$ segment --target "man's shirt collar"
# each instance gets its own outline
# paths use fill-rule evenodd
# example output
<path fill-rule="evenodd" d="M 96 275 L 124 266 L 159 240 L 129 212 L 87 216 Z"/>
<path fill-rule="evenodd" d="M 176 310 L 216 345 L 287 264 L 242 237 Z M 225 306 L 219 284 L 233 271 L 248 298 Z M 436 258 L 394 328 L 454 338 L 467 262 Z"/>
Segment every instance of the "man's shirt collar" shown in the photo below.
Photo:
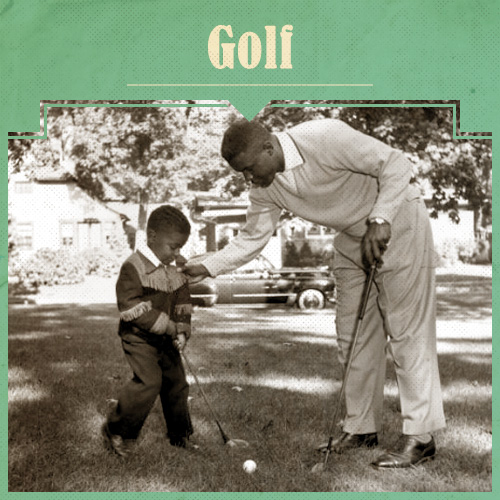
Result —
<path fill-rule="evenodd" d="M 294 142 L 288 133 L 284 132 L 277 132 L 275 134 L 281 146 L 283 152 L 284 160 L 284 165 L 285 171 L 293 168 L 304 163 L 304 161 L 301 155 Z"/>

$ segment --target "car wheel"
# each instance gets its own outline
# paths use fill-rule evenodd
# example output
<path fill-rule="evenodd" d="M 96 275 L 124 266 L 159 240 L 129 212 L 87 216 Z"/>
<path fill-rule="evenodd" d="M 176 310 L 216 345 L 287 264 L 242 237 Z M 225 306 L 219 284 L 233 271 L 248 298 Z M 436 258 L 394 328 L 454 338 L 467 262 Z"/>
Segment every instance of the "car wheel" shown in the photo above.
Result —
<path fill-rule="evenodd" d="M 322 292 L 316 289 L 307 289 L 300 293 L 297 299 L 297 304 L 300 310 L 314 309 L 324 309 L 326 301 L 324 296 Z"/>

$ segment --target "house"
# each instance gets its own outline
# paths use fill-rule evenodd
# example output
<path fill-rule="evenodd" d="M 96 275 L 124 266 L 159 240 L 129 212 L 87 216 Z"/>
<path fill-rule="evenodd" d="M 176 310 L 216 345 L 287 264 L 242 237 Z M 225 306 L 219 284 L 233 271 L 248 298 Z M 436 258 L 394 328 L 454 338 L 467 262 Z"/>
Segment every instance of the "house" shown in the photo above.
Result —
<path fill-rule="evenodd" d="M 22 255 L 28 255 L 42 248 L 58 249 L 63 248 L 73 249 L 79 251 L 104 247 L 117 235 L 123 235 L 122 217 L 103 202 L 96 200 L 79 187 L 73 176 L 65 170 L 49 167 L 40 167 L 35 170 L 31 178 L 22 173 L 12 173 L 8 183 L 9 211 L 12 217 L 17 251 Z M 105 186 L 105 199 L 120 199 L 119 195 L 109 186 Z"/>

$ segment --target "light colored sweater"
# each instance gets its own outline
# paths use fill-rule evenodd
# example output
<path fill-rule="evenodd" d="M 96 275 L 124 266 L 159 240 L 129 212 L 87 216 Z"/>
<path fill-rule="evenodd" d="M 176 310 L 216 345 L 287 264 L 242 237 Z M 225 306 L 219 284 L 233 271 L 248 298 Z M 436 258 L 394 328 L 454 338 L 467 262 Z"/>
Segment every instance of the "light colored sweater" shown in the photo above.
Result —
<path fill-rule="evenodd" d="M 368 218 L 380 217 L 392 224 L 402 203 L 419 195 L 418 190 L 409 184 L 412 174 L 412 164 L 402 153 L 369 136 L 357 131 L 340 120 L 325 119 L 305 122 L 287 131 L 303 162 L 286 161 L 294 155 L 285 154 L 285 171 L 276 174 L 274 181 L 266 188 L 251 188 L 249 195 L 250 205 L 247 212 L 246 224 L 238 236 L 223 249 L 206 259 L 203 263 L 213 277 L 233 270 L 255 258 L 262 250 L 273 234 L 283 208 L 304 219 L 334 229 L 339 233 L 335 240 L 335 247 L 342 252 L 343 241 L 351 240 L 345 245 L 351 252 L 355 240 L 359 244 L 366 231 Z"/>

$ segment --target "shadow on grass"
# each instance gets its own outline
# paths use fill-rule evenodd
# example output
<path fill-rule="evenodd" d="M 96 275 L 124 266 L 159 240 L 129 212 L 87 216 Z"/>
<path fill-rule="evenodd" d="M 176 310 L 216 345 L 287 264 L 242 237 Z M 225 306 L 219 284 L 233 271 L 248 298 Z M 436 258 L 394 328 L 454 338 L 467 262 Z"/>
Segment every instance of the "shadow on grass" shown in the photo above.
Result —
<path fill-rule="evenodd" d="M 437 276 L 437 315 L 438 319 L 471 320 L 487 319 L 492 317 L 492 278 L 484 276 L 472 276 L 464 275 L 444 274 Z"/>
<path fill-rule="evenodd" d="M 387 474 L 372 470 L 368 464 L 379 451 L 369 450 L 332 457 L 331 471 L 318 477 L 308 471 L 320 459 L 312 448 L 325 440 L 337 402 L 341 373 L 336 357 L 332 311 L 315 315 L 284 309 L 197 309 L 194 314 L 197 329 L 187 349 L 204 389 L 230 437 L 250 440 L 251 449 L 234 453 L 222 445 L 220 435 L 195 383 L 191 381 L 191 410 L 198 438 L 204 449 L 198 456 L 170 448 L 164 438 L 165 428 L 158 403 L 148 418 L 136 451 L 126 463 L 104 452 L 99 432 L 106 410 L 106 399 L 113 398 L 130 375 L 117 334 L 117 314 L 115 306 L 72 307 L 41 307 L 21 306 L 11 308 L 9 316 L 9 491 L 472 491 L 489 490 L 492 472 L 484 474 L 491 438 L 491 356 L 488 338 L 446 338 L 447 353 L 439 355 L 449 428 L 438 433 L 439 460 L 415 470 Z M 381 446 L 392 446 L 401 427 L 394 373 L 390 364 Z M 244 475 L 240 465 L 249 457 L 259 463 L 256 475 Z M 469 436 L 475 446 L 466 449 Z"/>

